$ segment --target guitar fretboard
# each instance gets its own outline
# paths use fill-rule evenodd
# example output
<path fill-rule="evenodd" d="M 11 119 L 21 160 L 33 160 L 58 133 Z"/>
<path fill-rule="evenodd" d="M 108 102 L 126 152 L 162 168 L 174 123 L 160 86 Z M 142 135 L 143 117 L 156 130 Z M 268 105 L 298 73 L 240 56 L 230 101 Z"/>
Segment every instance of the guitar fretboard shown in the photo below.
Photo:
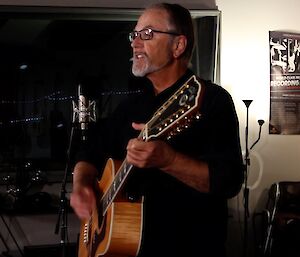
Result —
<path fill-rule="evenodd" d="M 119 190 L 126 179 L 126 178 L 130 172 L 133 167 L 133 165 L 127 163 L 126 159 L 122 164 L 115 177 L 112 183 L 107 191 L 103 196 L 101 200 L 103 215 L 105 214 L 108 208 L 112 202 L 119 191 Z"/>

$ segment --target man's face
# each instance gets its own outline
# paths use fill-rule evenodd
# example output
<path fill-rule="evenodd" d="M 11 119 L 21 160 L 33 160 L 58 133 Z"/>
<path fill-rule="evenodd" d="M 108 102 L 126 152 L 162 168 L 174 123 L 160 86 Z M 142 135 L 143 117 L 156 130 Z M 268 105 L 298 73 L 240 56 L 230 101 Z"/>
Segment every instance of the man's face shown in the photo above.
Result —
<path fill-rule="evenodd" d="M 172 44 L 174 36 L 168 34 L 153 32 L 153 38 L 149 40 L 142 40 L 139 36 L 134 39 L 131 44 L 133 51 L 133 62 L 132 71 L 134 75 L 139 77 L 146 76 L 150 74 L 167 68 L 169 64 L 173 61 Z M 134 31 L 140 31 L 144 29 L 149 28 L 156 30 L 168 32 L 173 30 L 170 26 L 168 20 L 168 15 L 166 11 L 158 9 L 149 9 L 143 13 L 139 19 Z"/>

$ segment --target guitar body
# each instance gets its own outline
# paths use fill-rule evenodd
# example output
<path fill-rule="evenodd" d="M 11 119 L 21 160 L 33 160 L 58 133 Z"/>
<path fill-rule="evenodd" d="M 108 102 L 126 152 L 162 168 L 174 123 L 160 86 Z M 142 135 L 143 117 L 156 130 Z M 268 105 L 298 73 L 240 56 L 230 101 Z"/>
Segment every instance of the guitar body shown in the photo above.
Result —
<path fill-rule="evenodd" d="M 89 220 L 84 220 L 81 224 L 79 243 L 79 248 L 78 257 L 95 257 L 99 256 L 112 257 L 133 257 L 138 254 L 141 243 L 143 222 L 143 200 L 142 198 L 135 202 L 131 202 L 123 195 L 121 190 L 107 210 L 104 216 L 102 216 L 102 212 L 98 214 L 99 208 L 94 210 L 92 216 Z M 111 185 L 114 179 L 116 171 L 120 167 L 120 163 L 113 160 L 109 159 L 106 164 L 102 177 L 98 184 L 100 192 L 106 192 Z"/>

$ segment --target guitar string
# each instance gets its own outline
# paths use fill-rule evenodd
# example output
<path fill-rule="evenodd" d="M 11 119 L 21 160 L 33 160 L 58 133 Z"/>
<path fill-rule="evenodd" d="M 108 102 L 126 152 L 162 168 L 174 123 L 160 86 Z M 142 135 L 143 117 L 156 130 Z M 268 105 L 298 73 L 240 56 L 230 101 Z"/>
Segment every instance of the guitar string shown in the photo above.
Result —
<path fill-rule="evenodd" d="M 124 182 L 126 177 L 127 177 L 131 170 L 133 166 L 133 165 L 127 163 L 126 159 L 125 159 L 115 175 L 114 179 L 113 180 L 108 189 L 101 199 L 100 202 L 100 203 L 102 207 L 102 215 L 104 216 L 108 208 L 111 204 L 119 191 L 119 190 Z"/>

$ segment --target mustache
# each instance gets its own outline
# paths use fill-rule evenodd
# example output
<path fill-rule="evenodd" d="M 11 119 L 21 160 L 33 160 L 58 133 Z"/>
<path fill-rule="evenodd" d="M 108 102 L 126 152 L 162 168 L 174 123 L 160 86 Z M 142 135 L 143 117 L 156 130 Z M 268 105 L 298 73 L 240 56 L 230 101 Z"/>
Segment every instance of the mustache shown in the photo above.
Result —
<path fill-rule="evenodd" d="M 132 62 L 135 58 L 139 59 L 138 55 L 139 56 L 141 56 L 145 58 L 148 58 L 147 54 L 143 52 L 136 52 L 132 54 L 134 55 L 128 60 Z"/>

